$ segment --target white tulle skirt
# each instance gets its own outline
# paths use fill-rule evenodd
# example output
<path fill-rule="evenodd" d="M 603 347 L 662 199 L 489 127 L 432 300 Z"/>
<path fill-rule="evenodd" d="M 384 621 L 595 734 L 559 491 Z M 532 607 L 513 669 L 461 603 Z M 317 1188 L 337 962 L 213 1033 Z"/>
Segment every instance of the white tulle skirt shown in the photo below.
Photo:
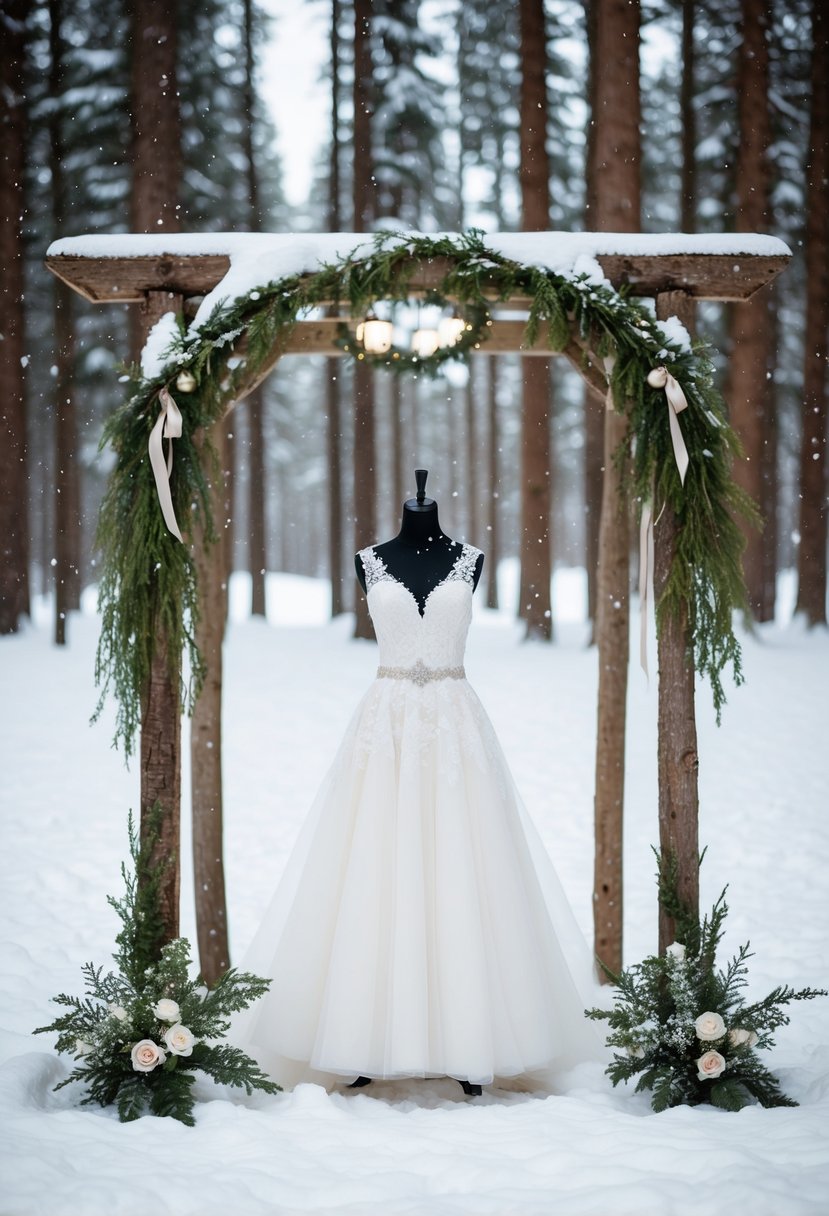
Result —
<path fill-rule="evenodd" d="M 591 958 L 540 837 L 518 797 L 494 731 L 476 695 L 465 681 L 445 680 L 419 688 L 411 682 L 386 679 L 375 681 L 358 707 L 307 818 L 275 894 L 241 967 L 273 979 L 268 995 L 234 1021 L 231 1037 L 287 1090 L 304 1079 L 330 1086 L 361 1075 L 379 1078 L 448 1076 L 480 1084 L 565 1068 L 602 1056 L 599 1035 L 582 1012 L 597 994 Z"/>

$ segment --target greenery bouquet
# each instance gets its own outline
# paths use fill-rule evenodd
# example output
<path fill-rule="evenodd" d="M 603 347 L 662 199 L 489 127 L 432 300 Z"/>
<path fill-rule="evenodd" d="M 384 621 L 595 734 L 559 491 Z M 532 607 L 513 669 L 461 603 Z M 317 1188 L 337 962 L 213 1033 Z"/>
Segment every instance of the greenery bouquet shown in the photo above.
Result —
<path fill-rule="evenodd" d="M 616 987 L 613 1009 L 588 1009 L 588 1018 L 609 1021 L 608 1045 L 617 1050 L 606 1070 L 614 1085 L 637 1078 L 636 1092 L 649 1089 L 654 1112 L 682 1104 L 698 1105 L 706 1102 L 733 1112 L 755 1100 L 765 1107 L 798 1105 L 782 1092 L 777 1079 L 757 1054 L 774 1046 L 774 1030 L 789 1022 L 788 1004 L 828 994 L 825 990 L 807 988 L 797 991 L 787 986 L 778 986 L 762 1000 L 747 1003 L 744 996 L 750 943 L 743 945 L 723 970 L 717 966 L 716 957 L 728 911 L 724 890 L 702 923 L 688 915 L 677 895 L 675 863 L 660 864 L 660 901 L 676 922 L 678 939 L 662 955 L 651 956 L 616 975 L 604 969 Z"/>
<path fill-rule="evenodd" d="M 121 865 L 127 893 L 120 899 L 107 897 L 122 922 L 113 957 L 117 970 L 108 972 L 90 963 L 84 964 L 85 996 L 77 997 L 62 993 L 53 999 L 69 1011 L 33 1033 L 57 1032 L 56 1051 L 75 1057 L 75 1067 L 56 1089 L 80 1080 L 88 1089 L 81 1104 L 116 1105 L 121 1121 L 132 1121 L 146 1112 L 160 1116 L 169 1115 L 188 1125 L 194 1125 L 192 1087 L 198 1070 L 223 1084 L 276 1094 L 281 1087 L 263 1074 L 255 1062 L 240 1049 L 220 1041 L 229 1028 L 230 1015 L 245 1008 L 267 991 L 270 980 L 232 969 L 225 972 L 211 990 L 191 976 L 190 944 L 182 938 L 155 949 L 159 931 L 158 888 L 162 865 L 151 869 L 145 860 L 152 852 L 152 830 L 142 849 L 131 816 L 129 820 L 130 851 L 136 869 L 132 875 Z"/>

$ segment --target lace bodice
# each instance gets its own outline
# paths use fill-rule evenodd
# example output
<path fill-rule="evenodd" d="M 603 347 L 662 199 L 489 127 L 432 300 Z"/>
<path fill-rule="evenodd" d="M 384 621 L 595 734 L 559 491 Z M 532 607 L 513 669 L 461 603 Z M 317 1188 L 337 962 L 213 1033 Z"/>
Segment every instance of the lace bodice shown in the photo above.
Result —
<path fill-rule="evenodd" d="M 406 668 L 421 664 L 428 669 L 455 669 L 462 666 L 467 635 L 471 618 L 475 568 L 482 551 L 464 543 L 451 570 L 429 593 L 421 616 L 416 598 L 408 588 L 391 575 L 382 559 L 372 547 L 361 550 L 359 555 L 365 572 L 368 604 L 379 646 L 380 667 Z"/>

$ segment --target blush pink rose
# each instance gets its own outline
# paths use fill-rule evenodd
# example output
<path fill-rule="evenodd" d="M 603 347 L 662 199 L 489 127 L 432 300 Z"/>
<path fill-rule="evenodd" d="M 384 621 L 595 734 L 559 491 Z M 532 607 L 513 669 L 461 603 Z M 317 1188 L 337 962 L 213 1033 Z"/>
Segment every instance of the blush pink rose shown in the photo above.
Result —
<path fill-rule="evenodd" d="M 150 1039 L 144 1039 L 134 1044 L 131 1051 L 131 1058 L 133 1069 L 140 1072 L 150 1072 L 166 1061 L 166 1054 L 163 1049 Z"/>
<path fill-rule="evenodd" d="M 726 1060 L 720 1053 L 712 1049 L 703 1054 L 696 1062 L 698 1069 L 698 1079 L 713 1079 L 719 1077 L 725 1069 L 726 1065 Z"/>

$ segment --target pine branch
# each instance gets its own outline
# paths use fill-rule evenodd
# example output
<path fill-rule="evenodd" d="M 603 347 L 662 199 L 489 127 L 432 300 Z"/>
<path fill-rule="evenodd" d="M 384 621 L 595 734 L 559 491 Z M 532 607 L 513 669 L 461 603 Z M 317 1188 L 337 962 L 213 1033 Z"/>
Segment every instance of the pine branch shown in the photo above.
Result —
<path fill-rule="evenodd" d="M 218 1083 L 242 1088 L 250 1095 L 256 1089 L 271 1094 L 281 1092 L 281 1087 L 265 1075 L 254 1061 L 239 1049 L 227 1044 L 211 1045 L 203 1044 L 193 1051 L 199 1067 L 214 1078 Z"/>

